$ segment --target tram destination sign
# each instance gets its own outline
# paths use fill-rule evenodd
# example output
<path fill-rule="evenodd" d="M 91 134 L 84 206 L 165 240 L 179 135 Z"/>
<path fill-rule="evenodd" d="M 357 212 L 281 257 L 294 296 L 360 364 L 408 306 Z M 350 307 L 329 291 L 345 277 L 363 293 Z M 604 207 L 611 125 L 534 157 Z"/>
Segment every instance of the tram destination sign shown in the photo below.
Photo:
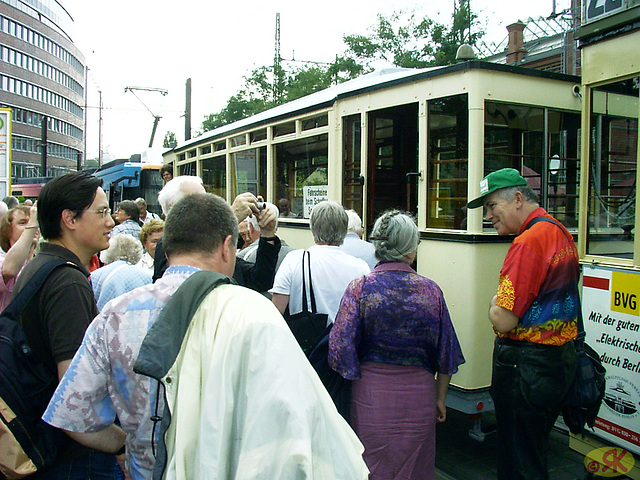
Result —
<path fill-rule="evenodd" d="M 639 455 L 640 452 L 640 273 L 600 266 L 584 265 L 583 270 L 582 309 L 587 342 L 598 352 L 607 370 L 605 398 L 599 412 L 595 427 L 597 435 Z"/>
<path fill-rule="evenodd" d="M 582 0 L 583 24 L 588 24 L 602 19 L 636 6 L 640 4 L 637 0 Z"/>

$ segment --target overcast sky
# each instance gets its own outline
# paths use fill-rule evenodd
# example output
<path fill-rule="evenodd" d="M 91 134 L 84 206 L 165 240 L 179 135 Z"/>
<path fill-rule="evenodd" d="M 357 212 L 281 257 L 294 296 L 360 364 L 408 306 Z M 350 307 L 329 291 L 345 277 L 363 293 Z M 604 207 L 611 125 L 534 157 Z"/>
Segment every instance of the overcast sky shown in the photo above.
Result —
<path fill-rule="evenodd" d="M 102 92 L 103 115 L 102 146 L 106 158 L 126 158 L 147 148 L 155 115 L 161 116 L 153 146 L 160 147 L 167 130 L 176 133 L 179 142 L 184 141 L 185 81 L 192 78 L 192 136 L 196 134 L 205 115 L 221 110 L 254 68 L 272 63 L 275 49 L 275 13 L 280 12 L 280 49 L 282 58 L 328 62 L 346 50 L 341 38 L 345 34 L 369 34 L 377 14 L 388 15 L 397 10 L 414 11 L 448 25 L 455 0 L 419 3 L 409 0 L 324 0 L 316 5 L 292 0 L 201 1 L 197 0 L 112 0 L 108 2 L 95 2 L 84 0 L 61 0 L 75 21 L 74 41 L 84 55 L 88 67 L 87 158 L 96 158 L 98 153 L 98 91 Z M 506 26 L 518 20 L 548 16 L 556 3 L 556 12 L 568 7 L 569 0 L 472 0 L 472 7 L 487 30 L 486 41 L 501 42 L 506 36 Z M 169 95 L 141 91 L 135 92 L 139 99 L 124 89 L 131 86 L 165 89 Z"/>

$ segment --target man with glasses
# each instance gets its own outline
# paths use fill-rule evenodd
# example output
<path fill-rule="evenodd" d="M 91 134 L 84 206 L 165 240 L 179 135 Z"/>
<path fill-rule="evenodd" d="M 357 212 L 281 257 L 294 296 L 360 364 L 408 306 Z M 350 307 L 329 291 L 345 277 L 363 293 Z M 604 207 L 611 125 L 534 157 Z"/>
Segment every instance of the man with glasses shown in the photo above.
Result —
<path fill-rule="evenodd" d="M 62 259 L 71 264 L 58 267 L 49 276 L 44 284 L 27 305 L 22 316 L 22 326 L 34 355 L 61 379 L 82 341 L 86 328 L 98 313 L 92 289 L 88 279 L 91 258 L 100 251 L 108 248 L 110 235 L 114 222 L 110 215 L 107 198 L 101 186 L 102 180 L 82 172 L 77 172 L 54 178 L 43 187 L 38 200 L 38 222 L 42 236 L 48 241 L 41 245 L 40 253 L 25 267 L 17 280 L 13 296 L 24 287 L 41 266 L 53 260 Z M 68 437 L 62 436 L 61 452 L 55 465 L 50 469 L 38 475 L 38 479 L 48 479 L 61 478 L 61 472 L 67 472 L 71 476 L 63 478 L 107 478 L 103 475 L 113 475 L 115 463 L 114 456 L 84 447 Z M 114 425 L 111 431 L 115 442 L 110 452 L 117 452 L 124 442 L 124 432 Z"/>

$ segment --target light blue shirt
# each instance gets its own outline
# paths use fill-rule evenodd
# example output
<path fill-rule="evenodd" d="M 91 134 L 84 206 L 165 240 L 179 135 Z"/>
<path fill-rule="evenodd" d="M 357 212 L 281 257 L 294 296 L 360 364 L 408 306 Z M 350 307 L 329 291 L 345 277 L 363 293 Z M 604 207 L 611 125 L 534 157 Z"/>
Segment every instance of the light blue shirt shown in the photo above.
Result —
<path fill-rule="evenodd" d="M 111 300 L 138 287 L 152 283 L 152 270 L 134 265 L 129 264 L 123 260 L 117 260 L 92 272 L 90 279 L 98 309 L 101 311 L 106 303 Z"/>
<path fill-rule="evenodd" d="M 348 232 L 340 248 L 347 253 L 355 257 L 364 260 L 369 265 L 370 269 L 374 269 L 378 261 L 375 255 L 375 247 L 370 243 L 362 240 L 356 233 Z"/>

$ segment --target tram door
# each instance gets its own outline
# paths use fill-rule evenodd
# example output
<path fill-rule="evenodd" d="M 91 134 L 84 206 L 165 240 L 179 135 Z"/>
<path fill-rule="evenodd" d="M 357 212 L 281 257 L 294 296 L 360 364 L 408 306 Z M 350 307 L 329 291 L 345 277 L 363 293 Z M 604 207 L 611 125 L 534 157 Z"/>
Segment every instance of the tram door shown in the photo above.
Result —
<path fill-rule="evenodd" d="M 370 231 L 376 218 L 384 211 L 395 208 L 407 211 L 415 215 L 417 211 L 418 167 L 418 103 L 389 108 L 370 112 L 369 117 L 367 172 L 367 230 Z"/>

